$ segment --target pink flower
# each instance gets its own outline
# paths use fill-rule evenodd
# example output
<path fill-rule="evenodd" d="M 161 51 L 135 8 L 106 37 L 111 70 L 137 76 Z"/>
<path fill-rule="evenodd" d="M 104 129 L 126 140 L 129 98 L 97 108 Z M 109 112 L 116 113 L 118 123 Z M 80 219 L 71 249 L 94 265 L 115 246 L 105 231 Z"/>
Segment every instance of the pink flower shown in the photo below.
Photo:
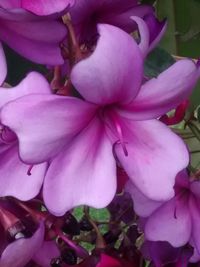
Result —
<path fill-rule="evenodd" d="M 190 179 L 187 174 L 186 169 L 177 175 L 175 187 L 175 196 L 167 202 L 156 202 L 147 198 L 132 185 L 128 185 L 127 189 L 131 194 L 134 201 L 134 207 L 137 214 L 146 218 L 144 230 L 146 239 L 152 241 L 166 241 L 175 247 L 180 247 L 188 243 L 190 243 L 194 248 L 194 254 L 190 260 L 192 262 L 200 259 L 200 182 Z"/>
<path fill-rule="evenodd" d="M 52 65 L 61 64 L 64 62 L 62 58 L 59 46 L 60 42 L 66 37 L 66 30 L 64 26 L 55 19 L 59 17 L 59 14 L 50 16 L 45 16 L 53 12 L 53 8 L 57 12 L 63 8 L 68 7 L 72 0 L 62 1 L 58 1 L 52 7 L 52 3 L 45 6 L 45 10 L 43 5 L 45 1 L 37 1 L 37 5 L 33 5 L 35 1 L 19 1 L 10 1 L 0 0 L 0 40 L 4 42 L 21 55 L 29 59 L 38 63 Z M 40 16 L 33 15 L 32 11 L 40 15 Z M 26 7 L 29 11 L 25 10 Z"/>
<path fill-rule="evenodd" d="M 44 95 L 38 94 L 21 97 L 5 105 L 1 112 L 1 121 L 17 135 L 19 142 L 19 153 L 23 161 L 29 164 L 36 164 L 49 161 L 50 165 L 46 174 L 43 189 L 44 200 L 49 210 L 56 215 L 61 215 L 73 207 L 83 204 L 99 208 L 108 205 L 115 195 L 116 189 L 116 159 L 125 170 L 131 181 L 148 197 L 158 201 L 169 200 L 174 194 L 173 188 L 176 174 L 187 166 L 189 159 L 187 150 L 182 140 L 156 118 L 175 107 L 187 98 L 199 77 L 198 67 L 189 59 L 183 60 L 176 63 L 156 78 L 142 84 L 143 72 L 143 57 L 137 44 L 128 34 L 116 27 L 109 25 L 100 24 L 98 27 L 100 36 L 95 50 L 92 55 L 76 64 L 72 69 L 71 80 L 83 99 L 54 95 Z"/>

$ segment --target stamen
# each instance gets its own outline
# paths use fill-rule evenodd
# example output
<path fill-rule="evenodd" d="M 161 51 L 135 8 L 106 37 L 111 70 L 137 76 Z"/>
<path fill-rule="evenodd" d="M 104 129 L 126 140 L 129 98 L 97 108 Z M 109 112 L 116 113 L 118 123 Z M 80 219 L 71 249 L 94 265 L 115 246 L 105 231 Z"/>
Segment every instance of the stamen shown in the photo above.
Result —
<path fill-rule="evenodd" d="M 125 156 L 128 156 L 128 152 L 125 144 L 126 144 L 124 140 L 124 139 L 121 126 L 119 122 L 115 116 L 113 115 L 115 114 L 111 114 L 111 117 L 117 132 L 119 139 L 114 145 L 118 144 L 116 143 L 121 144 L 123 151 Z"/>
<path fill-rule="evenodd" d="M 177 219 L 177 207 L 175 205 L 174 214 L 174 218 Z"/>
<path fill-rule="evenodd" d="M 35 165 L 32 165 L 28 168 L 27 175 L 30 176 L 33 174 L 31 172 L 34 166 Z"/>
<path fill-rule="evenodd" d="M 112 147 L 112 152 L 116 162 L 119 167 L 121 167 L 120 161 L 119 160 L 116 154 L 115 147 L 116 149 L 116 145 L 120 144 L 120 141 L 119 140 L 115 142 Z"/>

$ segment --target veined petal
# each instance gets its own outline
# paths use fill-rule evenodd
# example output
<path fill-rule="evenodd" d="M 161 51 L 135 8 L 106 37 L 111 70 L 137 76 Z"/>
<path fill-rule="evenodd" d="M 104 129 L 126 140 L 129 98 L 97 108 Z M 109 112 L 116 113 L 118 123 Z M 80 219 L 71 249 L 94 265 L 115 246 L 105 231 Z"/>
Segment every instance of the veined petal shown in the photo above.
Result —
<path fill-rule="evenodd" d="M 51 94 L 51 91 L 50 86 L 45 78 L 40 74 L 36 72 L 30 72 L 16 87 L 10 88 L 4 88 L 0 87 L 0 108 L 1 108 L 6 104 L 9 102 L 26 95 L 33 94 Z"/>
<path fill-rule="evenodd" d="M 169 242 L 172 246 L 177 247 L 183 246 L 190 240 L 191 232 L 191 221 L 189 209 L 187 199 L 178 199 L 174 198 L 167 202 L 155 211 L 149 218 L 146 223 L 145 228 L 145 236 L 148 240 L 153 241 L 165 241 Z"/>
<path fill-rule="evenodd" d="M 14 132 L 15 132 L 19 140 L 19 150 L 20 156 L 25 163 L 35 164 L 50 160 L 58 153 L 59 153 L 66 144 L 87 125 L 94 115 L 96 108 L 92 105 L 77 98 L 52 95 L 30 95 L 19 98 L 15 101 L 11 102 L 4 106 L 1 113 L 1 118 L 2 124 L 9 127 Z"/>
<path fill-rule="evenodd" d="M 31 238 L 22 238 L 8 245 L 7 247 L 2 254 L 0 260 L 0 267 L 11 267 L 15 266 L 16 267 L 20 267 L 24 266 L 31 260 L 33 256 L 40 248 L 44 239 L 44 234 L 45 228 L 44 230 L 44 225 L 41 223 L 39 228 Z"/>
<path fill-rule="evenodd" d="M 184 59 L 177 62 L 170 67 L 162 73 L 156 78 L 154 78 L 144 84 L 141 89 L 137 96 L 131 104 L 124 107 L 124 112 L 122 109 L 122 113 L 127 117 L 138 120 L 143 119 L 149 119 L 156 118 L 162 115 L 176 107 L 183 101 L 188 98 L 192 91 L 196 83 L 200 76 L 198 72 L 198 69 L 194 62 L 188 59 Z"/>
<path fill-rule="evenodd" d="M 0 148 L 0 197 L 12 196 L 21 200 L 26 201 L 31 199 L 38 195 L 40 191 L 45 175 L 47 168 L 47 164 L 45 163 L 38 165 L 33 166 L 32 171 L 31 169 L 31 174 L 27 174 L 31 166 L 25 164 L 19 159 L 17 143 L 13 145 L 1 145 Z M 7 147 L 6 151 L 4 147 Z"/>
<path fill-rule="evenodd" d="M 98 27 L 100 36 L 95 50 L 92 55 L 76 64 L 72 70 L 71 77 L 72 82 L 81 95 L 88 101 L 101 105 L 118 102 L 130 102 L 137 94 L 141 84 L 142 78 L 143 60 L 139 48 L 133 38 L 123 31 L 116 27 L 104 24 L 99 24 Z"/>
<path fill-rule="evenodd" d="M 157 120 L 139 121 L 134 121 L 123 119 L 123 122 L 121 119 L 122 130 L 126 147 L 129 156 L 125 156 L 120 144 L 116 146 L 116 154 L 118 159 L 122 165 L 130 179 L 131 179 L 139 190 L 147 197 L 153 200 L 160 201 L 164 201 L 170 199 L 174 194 L 173 186 L 174 186 L 176 174 L 187 166 L 189 161 L 189 157 L 187 149 L 181 138 L 180 138 L 175 134 L 166 126 Z"/>
<path fill-rule="evenodd" d="M 57 1 L 53 0 L 21 0 L 21 7 L 30 11 L 38 15 L 43 16 L 53 14 L 59 12 L 60 12 L 66 8 L 70 5 L 74 3 L 74 0 L 61 0 Z"/>
<path fill-rule="evenodd" d="M 56 215 L 63 215 L 66 211 L 79 205 L 86 205 L 98 208 L 102 208 L 109 204 L 113 198 L 116 191 L 116 166 L 112 151 L 112 145 L 105 133 L 101 122 L 96 118 L 94 118 L 90 125 L 75 138 L 71 144 L 62 151 L 51 163 L 45 179 L 43 192 L 45 203 L 50 212 Z"/>
<path fill-rule="evenodd" d="M 4 81 L 6 77 L 7 73 L 7 67 L 6 60 L 2 44 L 0 42 L 0 84 L 1 86 Z"/>
<path fill-rule="evenodd" d="M 131 181 L 129 181 L 126 185 L 125 190 L 130 193 L 131 196 L 133 200 L 134 205 L 134 209 L 137 214 L 138 215 L 142 217 L 146 217 L 151 215 L 155 210 L 163 204 L 163 202 L 155 201 L 146 197 L 144 194 L 137 189 Z"/>

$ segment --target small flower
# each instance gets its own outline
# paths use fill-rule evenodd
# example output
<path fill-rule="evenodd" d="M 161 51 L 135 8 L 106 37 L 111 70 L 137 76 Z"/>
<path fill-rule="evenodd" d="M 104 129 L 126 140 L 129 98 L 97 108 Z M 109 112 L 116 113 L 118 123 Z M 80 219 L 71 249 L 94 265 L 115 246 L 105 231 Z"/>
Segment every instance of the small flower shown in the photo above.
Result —
<path fill-rule="evenodd" d="M 146 239 L 152 241 L 166 241 L 175 247 L 180 247 L 190 243 L 194 248 L 195 256 L 194 254 L 190 261 L 195 261 L 195 259 L 199 260 L 200 256 L 200 240 L 199 236 L 200 230 L 199 231 L 200 219 L 200 182 L 189 178 L 185 169 L 177 175 L 175 187 L 175 196 L 167 202 L 157 202 L 147 198 L 132 185 L 128 184 L 127 189 L 131 194 L 134 201 L 134 207 L 137 214 L 145 218 L 145 222 L 144 231 Z"/>

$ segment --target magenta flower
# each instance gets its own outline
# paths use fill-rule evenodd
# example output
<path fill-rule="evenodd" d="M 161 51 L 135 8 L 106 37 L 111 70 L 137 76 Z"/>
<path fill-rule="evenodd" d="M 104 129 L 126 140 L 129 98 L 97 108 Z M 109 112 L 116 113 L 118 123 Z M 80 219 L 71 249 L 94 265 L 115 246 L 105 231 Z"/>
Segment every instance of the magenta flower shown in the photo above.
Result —
<path fill-rule="evenodd" d="M 96 28 L 98 23 L 107 23 L 121 28 L 129 33 L 136 29 L 136 26 L 130 18 L 132 16 L 138 16 L 142 18 L 148 14 L 153 13 L 153 7 L 146 5 L 139 5 L 137 0 L 108 0 L 110 1 L 105 0 L 101 1 L 91 0 L 85 1 L 81 0 L 75 2 L 74 6 L 70 9 L 70 13 L 72 18 L 73 24 L 80 39 L 80 42 L 89 42 L 95 38 L 97 34 L 97 30 Z"/>
<path fill-rule="evenodd" d="M 36 165 L 30 172 L 31 166 L 23 163 L 20 159 L 18 153 L 18 141 L 16 135 L 6 127 L 0 123 L 0 191 L 0 197 L 9 196 L 13 196 L 22 200 L 28 200 L 36 196 L 39 192 L 41 188 L 46 171 L 47 167 L 47 163 Z M 13 88 L 6 88 L 0 87 L 0 109 L 9 101 L 15 100 L 17 98 L 29 94 L 40 93 L 45 94 L 49 94 L 50 90 L 49 84 L 47 82 L 40 74 L 32 72 L 23 80 L 20 84 Z M 0 85 L 4 82 L 7 72 L 5 59 L 2 47 L 0 47 L 0 54 L 1 58 L 0 65 L 1 74 L 0 81 Z"/>
<path fill-rule="evenodd" d="M 200 258 L 200 240 L 199 236 L 200 230 L 200 182 L 198 181 L 190 180 L 185 170 L 183 171 L 176 176 L 175 195 L 171 200 L 165 202 L 156 202 L 147 198 L 132 185 L 128 184 L 128 190 L 131 194 L 133 198 L 136 213 L 142 217 L 146 217 L 145 227 L 144 230 L 146 239 L 152 241 L 168 241 L 172 246 L 177 247 L 183 246 L 189 242 L 194 248 L 195 253 L 194 254 L 190 261 L 194 261 Z"/>
<path fill-rule="evenodd" d="M 188 164 L 188 153 L 183 141 L 166 126 L 157 120 L 158 117 L 175 107 L 189 95 L 199 76 L 198 68 L 191 60 L 187 59 L 176 63 L 156 78 L 149 81 L 142 85 L 143 71 L 143 57 L 138 46 L 131 36 L 114 26 L 101 24 L 98 28 L 100 36 L 94 54 L 76 64 L 72 70 L 71 79 L 73 84 L 84 99 L 54 95 L 28 95 L 11 102 L 4 106 L 1 112 L 1 122 L 15 132 L 19 141 L 19 153 L 23 161 L 29 164 L 35 164 L 50 161 L 50 165 L 46 174 L 43 189 L 43 194 L 46 205 L 51 212 L 58 215 L 62 215 L 68 210 L 78 205 L 83 204 L 99 208 L 108 205 L 115 195 L 116 189 L 116 159 L 122 165 L 132 182 L 147 196 L 159 201 L 167 200 L 174 196 L 173 186 L 176 174 Z"/>
<path fill-rule="evenodd" d="M 33 6 L 33 1 L 24 1 L 22 5 L 20 1 L 10 1 L 0 0 L 0 40 L 4 42 L 21 55 L 29 59 L 38 63 L 52 65 L 61 64 L 64 62 L 62 58 L 59 46 L 60 42 L 64 39 L 66 35 L 66 31 L 65 27 L 61 23 L 56 21 L 56 15 L 48 16 L 44 16 L 52 12 L 52 8 L 55 8 L 55 2 L 53 7 L 51 4 L 45 5 L 46 10 L 43 10 L 43 2 L 47 1 L 41 1 Z M 66 1 L 57 1 L 55 12 L 59 11 L 65 2 L 65 7 L 68 7 L 72 0 Z M 30 12 L 24 9 L 23 10 L 23 6 L 29 10 L 41 14 L 38 14 L 42 16 L 37 16 Z M 61 7 L 59 3 L 62 3 Z"/>

